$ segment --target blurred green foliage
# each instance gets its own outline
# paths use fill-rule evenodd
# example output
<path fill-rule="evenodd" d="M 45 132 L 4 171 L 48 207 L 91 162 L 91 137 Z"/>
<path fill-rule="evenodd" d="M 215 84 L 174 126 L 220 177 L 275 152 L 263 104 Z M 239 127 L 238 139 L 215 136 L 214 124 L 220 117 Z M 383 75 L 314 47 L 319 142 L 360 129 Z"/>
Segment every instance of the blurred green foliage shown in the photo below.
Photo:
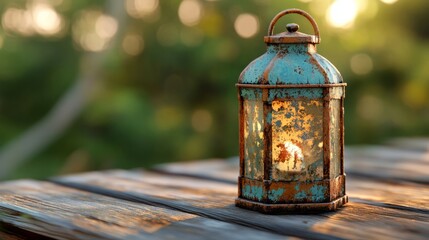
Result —
<path fill-rule="evenodd" d="M 317 51 L 332 62 L 339 70 L 348 84 L 346 102 L 346 144 L 376 143 L 395 136 L 429 135 L 429 38 L 429 23 L 427 16 L 429 0 L 398 1 L 391 5 L 377 0 L 357 0 L 361 7 L 351 27 L 335 28 L 327 19 L 329 7 L 335 0 L 293 1 L 268 1 L 264 0 L 234 1 L 210 1 L 198 0 L 203 11 L 195 26 L 185 26 L 179 18 L 178 11 L 181 1 L 160 1 L 155 13 L 139 18 L 128 16 L 125 22 L 120 24 L 118 34 L 132 32 L 142 37 L 144 47 L 135 57 L 125 54 L 122 44 L 122 35 L 103 65 L 102 86 L 93 93 L 87 106 L 70 128 L 55 142 L 11 174 L 10 178 L 29 177 L 42 177 L 71 172 L 110 168 L 148 167 L 156 163 L 238 155 L 237 97 L 234 85 L 245 66 L 265 51 L 263 38 L 271 18 L 283 9 L 295 7 L 308 11 L 317 20 L 323 40 Z M 0 34 L 0 147 L 19 136 L 44 116 L 75 82 L 82 68 L 82 57 L 86 51 L 73 39 L 72 28 L 83 10 L 106 12 L 106 1 L 64 0 L 46 0 L 64 19 L 63 33 L 53 36 L 38 34 L 27 35 L 6 30 L 4 21 Z M 243 38 L 238 35 L 234 27 L 235 20 L 241 13 L 251 13 L 259 19 L 259 27 L 255 36 Z M 2 0 L 0 4 L 0 15 L 12 7 L 25 9 L 31 1 L 19 0 Z M 279 22 L 278 32 L 285 23 L 294 21 L 302 26 L 302 33 L 312 31 L 305 19 L 298 16 L 291 16 Z"/>

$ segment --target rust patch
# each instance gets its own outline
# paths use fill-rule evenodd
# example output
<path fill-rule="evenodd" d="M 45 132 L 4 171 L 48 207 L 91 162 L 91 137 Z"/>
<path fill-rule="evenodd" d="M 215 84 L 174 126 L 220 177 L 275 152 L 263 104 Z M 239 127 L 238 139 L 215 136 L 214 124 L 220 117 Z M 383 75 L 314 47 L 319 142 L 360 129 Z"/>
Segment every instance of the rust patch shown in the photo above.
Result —
<path fill-rule="evenodd" d="M 323 157 L 323 149 L 321 144 L 323 141 L 322 125 L 323 107 L 322 100 L 318 99 L 312 100 L 303 98 L 287 101 L 273 101 L 272 126 L 273 145 L 272 150 L 273 161 L 272 179 L 277 180 L 301 181 L 306 180 L 315 180 L 323 178 L 323 166 L 318 161 Z"/>

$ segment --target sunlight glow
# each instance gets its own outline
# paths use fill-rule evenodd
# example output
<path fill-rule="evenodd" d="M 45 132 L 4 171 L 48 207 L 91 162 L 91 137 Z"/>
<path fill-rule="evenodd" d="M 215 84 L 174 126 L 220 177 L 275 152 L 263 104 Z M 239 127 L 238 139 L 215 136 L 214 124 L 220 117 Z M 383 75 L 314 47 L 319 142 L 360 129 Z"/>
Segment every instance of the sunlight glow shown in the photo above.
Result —
<path fill-rule="evenodd" d="M 380 1 L 386 4 L 393 4 L 397 2 L 399 0 L 382 0 Z"/>
<path fill-rule="evenodd" d="M 244 14 L 240 14 L 236 19 L 234 25 L 236 31 L 239 36 L 243 38 L 249 38 L 255 36 L 259 30 L 259 21 L 257 17 L 251 14 L 245 13 Z"/>
<path fill-rule="evenodd" d="M 203 9 L 201 3 L 197 0 L 183 0 L 180 5 L 178 11 L 179 18 L 182 23 L 187 26 L 193 26 L 197 25 L 200 21 L 202 16 Z"/>
<path fill-rule="evenodd" d="M 335 0 L 330 6 L 328 9 L 326 17 L 329 24 L 333 26 L 333 27 L 342 28 L 350 28 L 353 24 L 357 15 L 359 9 L 358 8 L 358 4 L 356 0 Z"/>
<path fill-rule="evenodd" d="M 127 12 L 131 17 L 138 18 L 143 18 L 152 14 L 155 13 L 159 6 L 159 0 L 126 0 L 126 8 Z"/>

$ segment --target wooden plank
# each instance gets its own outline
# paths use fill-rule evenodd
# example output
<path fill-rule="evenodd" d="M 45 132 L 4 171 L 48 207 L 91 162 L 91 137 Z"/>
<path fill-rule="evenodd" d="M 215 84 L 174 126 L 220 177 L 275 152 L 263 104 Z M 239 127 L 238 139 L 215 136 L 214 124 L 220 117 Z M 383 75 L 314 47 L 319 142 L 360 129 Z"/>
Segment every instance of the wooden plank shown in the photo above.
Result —
<path fill-rule="evenodd" d="M 349 184 L 354 188 L 347 189 L 352 201 L 344 208 L 338 212 L 313 215 L 297 215 L 277 216 L 263 215 L 255 212 L 239 209 L 234 206 L 234 199 L 236 195 L 236 185 L 227 183 L 181 176 L 164 175 L 157 173 L 143 172 L 109 171 L 70 176 L 54 180 L 61 184 L 101 194 L 157 206 L 161 206 L 219 220 L 267 230 L 274 233 L 304 238 L 330 239 L 337 238 L 370 238 L 377 235 L 394 239 L 418 239 L 422 236 L 429 236 L 429 210 L 419 208 L 419 204 L 423 203 L 429 194 L 424 192 L 424 197 L 411 195 L 418 191 L 418 187 L 395 198 L 390 203 L 376 200 L 389 200 L 378 195 L 372 198 L 352 192 L 358 182 Z M 378 188 L 370 188 L 371 183 L 365 183 L 364 187 L 360 186 L 360 191 L 378 191 Z M 415 198 L 418 199 L 406 203 L 410 205 L 400 205 L 402 198 L 407 199 Z M 109 184 L 105 184 L 105 179 L 109 179 Z"/>
<path fill-rule="evenodd" d="M 386 204 L 400 205 L 408 207 L 415 207 L 422 208 L 427 210 L 429 207 L 429 188 L 424 185 L 414 183 L 407 181 L 402 181 L 398 182 L 397 180 L 382 177 L 378 178 L 370 178 L 362 177 L 363 174 L 355 174 L 347 174 L 347 191 L 349 196 L 356 199 L 365 199 L 373 201 L 382 202 Z M 159 172 L 171 173 L 179 176 L 181 171 L 186 173 L 181 175 L 194 176 L 204 178 L 198 171 L 198 168 L 204 169 L 204 173 L 209 175 L 212 180 L 220 179 L 224 182 L 230 182 L 235 185 L 237 182 L 237 177 L 230 177 L 235 173 L 237 174 L 238 168 L 236 159 L 226 161 L 222 160 L 210 161 L 209 167 L 206 167 L 204 161 L 186 163 L 184 166 L 179 163 L 174 163 L 170 166 L 164 165 L 159 168 Z M 211 169 L 216 169 L 216 171 L 212 171 Z M 381 179 L 382 181 L 377 181 Z"/>
<path fill-rule="evenodd" d="M 346 153 L 346 169 L 347 173 L 365 177 L 370 177 L 378 179 L 386 179 L 400 181 L 405 181 L 424 184 L 429 184 L 429 175 L 427 174 L 429 163 L 429 154 L 423 152 L 419 152 L 400 149 L 396 149 L 391 147 L 377 146 L 363 146 L 361 147 L 349 147 Z"/>
<path fill-rule="evenodd" d="M 281 236 L 259 231 L 236 225 L 200 217 L 195 215 L 164 208 L 150 206 L 98 195 L 56 185 L 51 183 L 26 180 L 22 180 L 0 184 L 0 221 L 20 229 L 24 229 L 33 233 L 57 239 L 165 239 L 215 239 L 222 238 L 240 239 L 244 237 L 251 239 L 268 238 L 285 239 Z"/>
<path fill-rule="evenodd" d="M 429 163 L 429 154 L 425 152 L 418 152 L 382 146 L 363 146 L 359 147 L 347 147 L 345 154 L 345 163 L 346 173 L 350 176 L 358 176 L 380 180 L 395 181 L 401 182 L 403 181 L 424 184 L 429 184 L 429 174 L 427 174 Z M 232 158 L 226 161 L 224 160 L 212 160 L 207 163 L 203 161 L 195 162 L 189 162 L 184 164 L 178 163 L 159 165 L 154 168 L 156 171 L 185 176 L 191 176 L 233 183 L 237 178 L 239 169 L 238 164 L 238 158 Z"/>
<path fill-rule="evenodd" d="M 171 163 L 163 164 L 158 165 L 152 168 L 153 171 L 157 171 L 163 173 L 168 173 L 172 175 L 189 176 L 218 181 L 218 182 L 235 183 L 237 182 L 239 170 L 239 161 L 238 157 L 233 157 L 228 159 L 214 159 L 198 161 L 186 162 Z"/>
<path fill-rule="evenodd" d="M 415 151 L 420 152 L 424 152 L 428 153 L 429 151 L 429 138 L 427 137 L 414 137 L 412 138 L 397 138 L 387 141 L 386 144 L 397 149 L 402 149 Z"/>

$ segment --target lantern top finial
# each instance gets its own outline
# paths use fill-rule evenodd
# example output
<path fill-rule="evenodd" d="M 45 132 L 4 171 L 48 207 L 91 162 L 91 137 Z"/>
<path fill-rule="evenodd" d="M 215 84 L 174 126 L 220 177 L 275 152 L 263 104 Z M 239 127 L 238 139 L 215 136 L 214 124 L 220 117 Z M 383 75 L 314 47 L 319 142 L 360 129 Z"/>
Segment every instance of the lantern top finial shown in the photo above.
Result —
<path fill-rule="evenodd" d="M 320 35 L 319 30 L 317 24 L 313 18 L 309 14 L 302 10 L 298 9 L 288 9 L 281 12 L 275 16 L 271 22 L 269 27 L 268 36 L 265 36 L 264 39 L 265 43 L 273 44 L 290 43 L 309 43 L 316 44 L 320 43 Z M 273 33 L 275 25 L 280 18 L 289 14 L 298 14 L 303 16 L 307 18 L 310 22 L 312 26 L 314 31 L 314 35 L 310 35 L 299 32 L 298 33 L 299 25 L 294 23 L 289 24 L 286 26 L 287 32 L 283 32 L 275 35 Z"/>
<path fill-rule="evenodd" d="M 287 24 L 286 28 L 289 33 L 297 32 L 299 29 L 299 25 L 295 23 L 289 23 L 291 24 Z"/>

